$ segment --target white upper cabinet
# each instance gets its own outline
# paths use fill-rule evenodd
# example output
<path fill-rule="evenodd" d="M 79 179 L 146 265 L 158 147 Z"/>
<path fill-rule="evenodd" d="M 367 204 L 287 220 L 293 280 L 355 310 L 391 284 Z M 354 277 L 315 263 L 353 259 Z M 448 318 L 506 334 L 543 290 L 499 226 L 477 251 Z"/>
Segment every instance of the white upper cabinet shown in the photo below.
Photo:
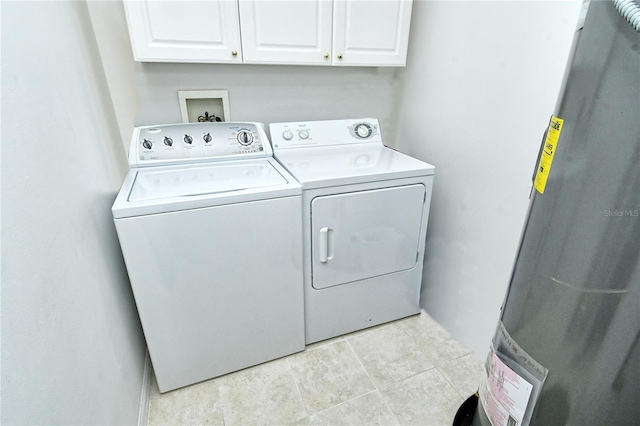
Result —
<path fill-rule="evenodd" d="M 125 1 L 124 3 L 135 60 L 147 62 L 197 62 L 242 63 L 242 53 L 237 2 L 226 0 L 210 0 L 206 1 Z"/>
<path fill-rule="evenodd" d="M 407 53 L 412 5 L 412 1 L 402 0 L 335 0 L 333 18 L 333 53 L 332 64 L 347 66 L 362 65 L 373 66 L 405 66 Z"/>
<path fill-rule="evenodd" d="M 244 56 L 244 63 L 269 63 L 315 65 L 331 65 L 332 18 L 333 1 L 290 1 L 240 0 L 239 6 Z"/>
<path fill-rule="evenodd" d="M 412 4 L 411 0 L 207 0 L 194 1 L 124 0 L 135 60 L 150 62 L 200 62 L 356 66 L 405 66 L 406 60 Z"/>

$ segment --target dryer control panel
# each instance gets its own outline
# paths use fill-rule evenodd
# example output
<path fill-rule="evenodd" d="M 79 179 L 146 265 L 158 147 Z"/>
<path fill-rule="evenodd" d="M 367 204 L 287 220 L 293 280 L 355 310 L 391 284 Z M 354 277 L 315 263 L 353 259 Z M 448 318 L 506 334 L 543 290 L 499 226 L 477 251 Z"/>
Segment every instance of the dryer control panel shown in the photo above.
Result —
<path fill-rule="evenodd" d="M 383 144 L 378 120 L 371 118 L 359 119 L 333 120 L 283 123 L 273 123 L 269 126 L 274 149 L 299 148 L 321 146 L 348 145 L 359 143 L 372 143 Z"/>
<path fill-rule="evenodd" d="M 239 123 L 216 123 L 199 123 L 177 124 L 138 127 L 134 129 L 129 154 L 129 162 L 132 167 L 141 167 L 154 165 L 188 163 L 194 162 L 266 157 L 273 154 L 262 124 L 249 122 Z"/>

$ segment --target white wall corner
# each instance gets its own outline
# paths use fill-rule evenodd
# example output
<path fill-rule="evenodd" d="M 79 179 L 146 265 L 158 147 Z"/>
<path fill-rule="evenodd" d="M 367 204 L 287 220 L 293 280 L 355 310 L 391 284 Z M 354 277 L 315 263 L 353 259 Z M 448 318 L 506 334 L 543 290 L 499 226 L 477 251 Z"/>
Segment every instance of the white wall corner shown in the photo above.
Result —
<path fill-rule="evenodd" d="M 87 1 L 88 8 L 94 33 L 119 129 L 121 139 L 125 154 L 127 156 L 130 145 L 130 139 L 134 126 L 135 120 L 140 108 L 140 103 L 134 76 L 135 65 L 122 1 Z"/>
<path fill-rule="evenodd" d="M 400 72 L 398 124 L 395 137 L 397 149 L 436 166 L 423 274 L 422 307 L 454 336 L 483 360 L 496 327 L 502 301 L 507 287 L 528 205 L 532 173 L 543 133 L 555 105 L 581 5 L 580 0 L 535 2 L 527 1 L 496 2 L 492 1 L 420 1 L 414 3 L 407 67 Z"/>

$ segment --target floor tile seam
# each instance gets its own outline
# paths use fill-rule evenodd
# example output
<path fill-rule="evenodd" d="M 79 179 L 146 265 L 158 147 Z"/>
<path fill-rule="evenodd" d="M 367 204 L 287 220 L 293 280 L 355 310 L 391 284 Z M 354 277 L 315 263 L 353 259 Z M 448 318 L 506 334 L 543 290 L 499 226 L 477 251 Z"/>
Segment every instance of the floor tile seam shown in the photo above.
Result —
<path fill-rule="evenodd" d="M 318 415 L 337 408 L 360 398 L 363 398 L 368 395 L 373 394 L 377 392 L 380 396 L 380 398 L 384 405 L 395 420 L 398 425 L 402 425 L 401 424 L 398 418 L 395 414 L 391 409 L 378 389 L 376 389 L 371 391 L 335 405 L 322 410 L 312 414 L 307 417 Z"/>
<path fill-rule="evenodd" d="M 411 374 L 409 376 L 386 383 L 382 385 L 378 388 L 379 392 L 390 386 L 409 379 L 424 373 L 437 369 L 435 365 L 430 368 L 422 371 Z M 439 370 L 437 371 L 441 374 L 442 374 Z"/>
<path fill-rule="evenodd" d="M 401 422 L 396 414 L 387 403 L 386 399 L 389 399 L 389 396 L 385 393 L 385 389 L 390 387 L 398 383 L 409 379 L 437 368 L 434 366 L 433 368 L 419 373 L 417 373 L 403 379 L 390 383 L 386 384 L 379 389 L 383 401 L 396 420 L 399 426 L 404 426 L 405 424 Z M 455 389 L 456 394 L 459 394 Z M 443 374 L 438 371 L 441 375 Z"/>
<path fill-rule="evenodd" d="M 219 405 L 219 410 L 222 418 L 222 422 L 223 426 L 227 423 L 226 419 L 225 410 L 225 406 L 222 400 L 222 396 L 220 392 L 219 390 L 218 395 L 218 400 L 216 404 L 214 404 L 214 409 L 218 403 Z"/>
<path fill-rule="evenodd" d="M 417 372 L 411 374 L 406 377 L 404 377 L 401 379 L 395 380 L 391 382 L 387 383 L 385 383 L 383 387 L 409 379 L 423 373 L 436 369 L 436 365 L 432 363 L 431 367 L 421 371 L 415 371 Z"/>
<path fill-rule="evenodd" d="M 300 399 L 301 404 L 306 414 L 306 417 L 309 417 L 310 415 L 305 403 L 297 381 L 294 373 L 290 363 L 289 357 L 286 358 L 286 359 L 289 372 L 290 375 L 293 380 L 297 392 Z M 305 418 L 304 416 L 301 418 Z M 302 419 L 298 419 L 296 420 L 300 420 Z"/>
<path fill-rule="evenodd" d="M 216 385 L 218 392 L 218 400 L 220 411 L 221 412 L 223 425 L 226 425 L 228 421 L 232 418 L 233 409 L 223 398 L 223 389 L 230 389 L 234 387 L 232 377 L 257 368 L 275 361 L 274 359 L 263 363 L 227 373 L 212 379 L 201 384 L 212 382 L 217 382 Z"/>
<path fill-rule="evenodd" d="M 397 424 L 397 425 L 401 425 L 401 424 L 398 418 L 389 405 L 388 405 L 386 400 L 381 396 L 383 402 L 385 406 L 389 411 L 395 420 Z"/>
<path fill-rule="evenodd" d="M 437 366 L 435 367 L 439 367 L 452 362 L 460 359 L 469 355 L 473 355 L 473 351 L 469 351 L 468 353 L 444 360 L 436 364 L 436 363 L 433 364 Z"/>
<path fill-rule="evenodd" d="M 400 378 L 387 383 L 382 384 L 381 386 L 386 386 L 390 384 L 396 383 L 406 379 L 417 375 L 434 369 L 437 367 L 436 362 L 431 359 L 431 357 L 417 345 L 416 346 L 415 350 L 422 354 L 429 364 L 429 368 L 425 368 L 419 371 L 416 371 L 405 377 Z"/>
<path fill-rule="evenodd" d="M 436 368 L 437 370 L 444 379 L 451 387 L 455 392 L 457 394 L 464 400 L 467 400 L 465 399 L 469 397 L 468 396 L 466 397 L 463 396 L 457 386 L 455 386 L 449 378 L 445 375 L 443 371 L 441 371 L 437 366 Z"/>
<path fill-rule="evenodd" d="M 371 392 L 378 392 L 385 406 L 399 425 L 400 423 L 395 413 L 391 409 L 380 392 L 380 390 L 375 382 L 372 378 L 362 362 L 362 361 L 353 348 L 350 343 L 348 339 L 345 340 L 356 357 L 356 358 L 367 375 L 367 376 L 373 385 L 375 390 Z M 361 396 L 367 395 L 369 393 L 362 395 Z M 356 399 L 357 397 L 352 399 Z"/>
<path fill-rule="evenodd" d="M 391 414 L 395 420 L 397 424 L 398 425 L 402 425 L 402 424 L 396 414 L 391 408 L 387 402 L 386 398 L 383 395 L 381 390 L 379 388 L 377 391 L 379 394 L 381 399 L 385 406 Z"/>
<path fill-rule="evenodd" d="M 391 322 L 386 323 L 381 327 L 375 327 L 375 330 L 367 330 L 345 339 L 349 345 L 352 351 L 355 355 L 359 362 L 376 389 L 374 392 L 377 391 L 380 395 L 385 406 L 389 411 L 392 415 L 396 421 L 398 425 L 401 425 L 395 413 L 391 409 L 380 392 L 380 388 L 373 379 L 364 365 L 362 361 L 350 343 L 350 340 L 363 336 L 370 332 L 384 328 L 398 323 L 395 321 Z M 406 334 L 408 335 L 403 327 L 397 327 Z"/>
<path fill-rule="evenodd" d="M 326 412 L 340 407 L 346 404 L 373 393 L 378 392 L 380 392 L 376 389 L 354 397 L 347 400 L 323 409 L 312 414 L 309 414 L 308 418 L 309 417 L 321 414 Z"/>
<path fill-rule="evenodd" d="M 228 405 L 223 402 L 221 386 L 219 383 L 218 388 L 218 398 L 220 406 L 220 411 L 222 415 L 222 419 L 223 425 L 227 425 L 227 418 L 231 417 L 231 412 L 230 414 L 231 408 L 226 406 Z M 229 412 L 228 414 L 226 413 Z"/>
<path fill-rule="evenodd" d="M 382 395 L 381 389 L 376 383 L 370 375 L 360 358 L 350 343 L 350 339 L 365 335 L 368 332 L 364 332 L 356 335 L 349 338 L 344 339 L 347 343 L 365 372 L 375 387 L 375 391 L 379 392 L 380 395 L 385 406 L 389 411 L 399 426 L 402 424 L 396 414 L 391 408 L 384 397 Z M 413 338 L 403 327 L 399 327 L 403 333 L 404 332 L 406 336 L 413 340 Z M 433 366 L 429 369 L 415 374 L 409 377 L 411 377 L 429 370 L 435 368 L 435 364 L 432 362 Z M 353 400 L 368 394 L 369 393 L 350 399 Z M 392 382 L 395 383 L 408 378 L 408 377 Z M 389 383 L 382 386 L 385 387 L 393 383 Z"/>
<path fill-rule="evenodd" d="M 416 340 L 416 338 L 408 332 L 407 328 L 403 326 L 398 325 L 397 329 L 398 328 L 404 332 L 408 337 L 414 341 Z"/>
<path fill-rule="evenodd" d="M 442 372 L 436 367 L 432 369 L 427 371 L 435 370 L 445 381 L 451 388 L 455 394 L 459 396 L 461 400 L 461 404 L 469 397 L 463 397 L 456 387 L 454 387 Z M 403 380 L 407 380 L 413 377 L 417 376 L 426 372 L 418 373 L 406 378 L 399 381 L 384 386 L 380 391 L 381 395 L 385 392 L 385 388 L 387 388 Z M 397 421 L 398 419 L 395 413 L 390 409 Z M 403 424 L 398 421 L 399 426 Z M 385 399 L 383 395 L 383 400 Z"/>
<path fill-rule="evenodd" d="M 378 390 L 391 384 L 396 383 L 414 376 L 431 370 L 437 367 L 436 363 L 430 358 L 426 352 L 420 349 L 419 345 L 416 345 L 416 350 L 423 354 L 430 363 L 431 367 L 421 371 L 412 374 L 406 377 L 399 379 L 393 381 L 388 383 L 383 384 L 379 387 L 377 383 L 372 379 L 357 353 L 353 348 L 350 343 L 350 339 L 355 338 L 360 336 L 365 333 L 356 335 L 350 338 L 345 339 L 356 356 L 358 360 L 374 385 Z M 395 327 L 398 329 L 414 343 L 417 339 L 412 335 L 403 327 Z M 390 322 L 384 326 L 390 326 L 396 324 L 395 322 Z"/>
<path fill-rule="evenodd" d="M 347 338 L 345 340 L 349 347 L 352 352 L 356 358 L 359 364 L 364 371 L 370 381 L 373 385 L 375 389 L 375 390 L 379 390 L 378 386 L 377 385 L 367 370 L 362 361 L 353 348 Z"/>
<path fill-rule="evenodd" d="M 421 349 L 421 345 L 416 344 L 420 339 L 415 336 L 402 327 L 400 327 L 402 330 L 411 340 L 416 345 L 416 349 L 432 364 L 431 368 L 426 369 L 421 372 L 416 373 L 408 377 L 412 377 L 423 372 L 425 372 L 437 367 L 438 365 L 437 361 L 433 359 L 429 355 L 425 350 Z M 399 381 L 405 379 L 400 379 L 393 383 L 397 383 Z"/>
<path fill-rule="evenodd" d="M 213 405 L 214 412 L 217 406 L 221 414 L 223 425 L 227 424 L 226 423 L 225 406 L 223 402 L 221 388 L 222 380 L 218 380 L 218 378 L 214 378 L 204 383 L 211 382 L 212 386 L 215 382 L 215 387 L 217 390 L 217 401 Z"/>
<path fill-rule="evenodd" d="M 305 349 L 298 353 L 306 353 L 310 352 L 330 346 L 347 339 L 343 336 L 341 336 L 341 338 L 331 342 L 329 342 L 325 344 L 317 346 L 311 348 L 305 347 Z M 319 342 L 315 342 L 308 346 L 314 345 Z"/>

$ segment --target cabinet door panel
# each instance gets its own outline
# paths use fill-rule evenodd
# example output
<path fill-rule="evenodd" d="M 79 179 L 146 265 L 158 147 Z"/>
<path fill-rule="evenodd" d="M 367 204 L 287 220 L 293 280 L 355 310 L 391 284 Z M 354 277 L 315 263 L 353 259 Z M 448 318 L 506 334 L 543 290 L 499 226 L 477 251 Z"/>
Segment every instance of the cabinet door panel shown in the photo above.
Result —
<path fill-rule="evenodd" d="M 334 4 L 333 51 L 332 65 L 364 65 L 387 66 L 405 66 L 406 60 L 412 4 L 411 0 L 336 0 Z"/>
<path fill-rule="evenodd" d="M 124 1 L 135 59 L 139 61 L 196 62 L 242 62 L 242 58 L 237 1 L 219 0 L 218 1 Z"/>
<path fill-rule="evenodd" d="M 276 1 L 254 0 L 240 0 L 239 7 L 241 20 L 242 38 L 245 63 L 270 63 L 316 65 L 330 65 L 330 58 L 325 58 L 325 54 L 329 54 L 331 45 L 332 11 L 332 2 L 327 0 L 303 1 Z"/>

